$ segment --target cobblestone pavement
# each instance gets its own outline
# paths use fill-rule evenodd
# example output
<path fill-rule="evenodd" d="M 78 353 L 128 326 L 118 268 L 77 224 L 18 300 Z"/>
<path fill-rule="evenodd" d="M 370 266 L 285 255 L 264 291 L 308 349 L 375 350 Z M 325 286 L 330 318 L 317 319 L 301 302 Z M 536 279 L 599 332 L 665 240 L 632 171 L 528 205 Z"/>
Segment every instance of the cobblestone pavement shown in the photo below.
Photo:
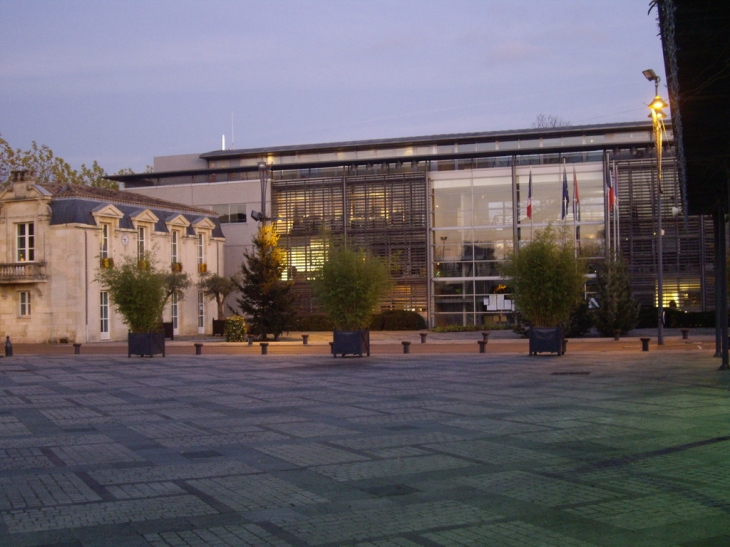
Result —
<path fill-rule="evenodd" d="M 4 547 L 170 547 L 174 546 L 369 547 L 507 546 L 514 547 L 705 547 L 730 545 L 730 372 L 717 372 L 718 360 L 693 345 L 662 352 L 594 351 L 535 357 L 515 353 L 382 355 L 334 360 L 326 355 L 171 355 L 149 359 L 109 355 L 21 355 L 0 359 L 0 544 Z"/>

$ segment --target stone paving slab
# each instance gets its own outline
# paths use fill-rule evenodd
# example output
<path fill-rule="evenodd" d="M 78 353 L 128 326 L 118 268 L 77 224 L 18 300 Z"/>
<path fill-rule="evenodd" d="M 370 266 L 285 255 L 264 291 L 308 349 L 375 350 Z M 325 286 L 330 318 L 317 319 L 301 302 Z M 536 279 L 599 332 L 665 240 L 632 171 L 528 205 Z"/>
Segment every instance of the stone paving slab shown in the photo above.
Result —
<path fill-rule="evenodd" d="M 688 346 L 657 352 L 577 352 L 560 357 L 530 357 L 513 353 L 389 355 L 334 360 L 326 355 L 295 353 L 288 355 L 173 355 L 146 359 L 97 354 L 44 357 L 25 355 L 0 359 L 0 545 L 10 547 L 185 546 L 346 547 L 522 546 L 615 547 L 626 545 L 688 547 L 723 545 L 730 533 L 730 377 L 708 351 Z"/>

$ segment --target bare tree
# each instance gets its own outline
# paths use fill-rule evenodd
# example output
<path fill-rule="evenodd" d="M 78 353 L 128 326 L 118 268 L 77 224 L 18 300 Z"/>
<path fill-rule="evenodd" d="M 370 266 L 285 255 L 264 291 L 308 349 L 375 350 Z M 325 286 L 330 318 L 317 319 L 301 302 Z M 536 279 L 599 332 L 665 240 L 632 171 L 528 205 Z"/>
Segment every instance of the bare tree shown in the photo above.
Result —
<path fill-rule="evenodd" d="M 536 118 L 531 125 L 532 128 L 552 128 L 570 126 L 571 122 L 562 118 L 558 116 L 552 115 L 548 115 L 541 113 L 536 116 Z"/>

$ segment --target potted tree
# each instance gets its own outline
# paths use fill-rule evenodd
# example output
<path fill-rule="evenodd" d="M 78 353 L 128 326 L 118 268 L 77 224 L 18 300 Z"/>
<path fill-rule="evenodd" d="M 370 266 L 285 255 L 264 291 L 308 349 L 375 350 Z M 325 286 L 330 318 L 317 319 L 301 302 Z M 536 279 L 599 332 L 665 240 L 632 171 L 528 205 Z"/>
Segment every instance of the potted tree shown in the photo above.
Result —
<path fill-rule="evenodd" d="M 364 250 L 356 250 L 343 246 L 332 246 L 319 276 L 314 280 L 313 289 L 319 303 L 334 325 L 332 353 L 335 358 L 338 353 L 343 356 L 347 354 L 370 355 L 369 334 L 368 326 L 381 298 L 387 293 L 392 283 L 387 264 L 383 260 L 369 255 Z"/>
<path fill-rule="evenodd" d="M 512 253 L 503 267 L 503 275 L 511 279 L 516 308 L 524 319 L 529 322 L 529 350 L 531 356 L 541 352 L 564 353 L 564 333 L 560 325 L 568 320 L 572 312 L 583 300 L 585 265 L 577 258 L 571 231 L 550 226 L 536 233 L 534 239 Z"/>
<path fill-rule="evenodd" d="M 221 276 L 219 274 L 201 273 L 201 278 L 197 285 L 199 290 L 207 297 L 216 301 L 217 307 L 217 319 L 213 319 L 213 335 L 225 336 L 225 325 L 226 321 L 224 311 L 224 303 L 227 296 L 235 290 L 236 286 L 233 279 Z"/>
<path fill-rule="evenodd" d="M 169 272 L 164 274 L 165 284 L 165 297 L 163 303 L 163 308 L 173 295 L 180 301 L 184 299 L 186 290 L 189 289 L 192 284 L 190 277 L 187 273 L 182 273 L 181 269 L 177 270 L 173 269 Z M 165 338 L 174 339 L 174 326 L 172 320 L 169 322 L 163 322 L 160 316 L 160 321 L 162 324 Z"/>
<path fill-rule="evenodd" d="M 165 274 L 159 271 L 152 263 L 148 252 L 142 261 L 136 256 L 127 256 L 120 265 L 110 268 L 99 268 L 95 280 L 107 289 L 112 303 L 123 318 L 124 323 L 129 326 L 128 343 L 128 355 L 146 355 L 165 354 L 164 332 L 160 332 L 160 319 L 166 300 L 167 290 Z"/>

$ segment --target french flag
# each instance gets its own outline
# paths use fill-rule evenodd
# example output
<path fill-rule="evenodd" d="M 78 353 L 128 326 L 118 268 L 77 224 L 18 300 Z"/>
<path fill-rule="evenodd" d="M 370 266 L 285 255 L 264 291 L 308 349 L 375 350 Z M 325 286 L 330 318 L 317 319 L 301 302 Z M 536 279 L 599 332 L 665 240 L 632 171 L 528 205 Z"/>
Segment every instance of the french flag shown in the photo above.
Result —
<path fill-rule="evenodd" d="M 613 171 L 609 168 L 607 173 L 606 180 L 606 187 L 608 194 L 608 200 L 609 212 L 612 212 L 614 207 L 615 201 L 615 194 L 613 180 Z"/>

